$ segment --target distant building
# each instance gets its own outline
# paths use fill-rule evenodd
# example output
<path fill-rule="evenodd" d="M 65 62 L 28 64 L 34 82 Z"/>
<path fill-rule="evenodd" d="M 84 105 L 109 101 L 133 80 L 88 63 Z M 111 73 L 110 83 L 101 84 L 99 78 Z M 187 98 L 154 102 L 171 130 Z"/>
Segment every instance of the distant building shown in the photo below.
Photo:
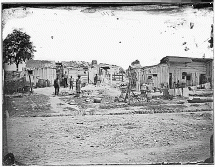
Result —
<path fill-rule="evenodd" d="M 94 78 L 97 73 L 98 77 L 98 80 L 101 82 L 112 82 L 113 79 L 114 80 L 123 80 L 123 76 L 121 76 L 125 74 L 120 73 L 124 70 L 121 67 L 114 65 L 103 63 L 97 64 L 97 61 L 95 60 L 93 60 L 92 63 L 89 68 L 89 83 L 93 83 L 94 82 Z M 111 79 L 112 76 L 112 80 Z"/>
<path fill-rule="evenodd" d="M 90 64 L 90 63 L 83 61 L 62 61 L 63 71 L 63 73 L 64 75 L 66 71 L 69 79 L 72 76 L 74 79 L 75 81 L 78 77 L 79 74 L 81 77 L 82 83 L 88 83 L 88 71 Z"/>
<path fill-rule="evenodd" d="M 125 74 L 121 71 L 125 71 L 122 68 L 122 67 L 115 65 L 103 63 L 100 63 L 99 66 L 99 74 L 104 82 L 105 79 L 108 83 L 109 81 L 111 82 L 116 80 L 121 81 L 123 81 L 124 75 Z"/>

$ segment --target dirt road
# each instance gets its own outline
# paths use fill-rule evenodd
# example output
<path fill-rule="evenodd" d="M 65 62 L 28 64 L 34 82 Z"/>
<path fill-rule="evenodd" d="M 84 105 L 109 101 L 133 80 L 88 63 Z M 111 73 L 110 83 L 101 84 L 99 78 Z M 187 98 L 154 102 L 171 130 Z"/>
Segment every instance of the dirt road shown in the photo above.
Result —
<path fill-rule="evenodd" d="M 58 112 L 63 111 L 65 105 L 59 105 L 57 110 L 55 105 L 59 102 L 64 103 L 59 97 L 52 97 L 52 92 L 44 89 L 39 89 L 34 92 L 45 94 L 50 97 L 51 110 L 54 110 L 54 114 L 47 117 L 21 117 L 13 116 L 8 119 L 8 151 L 14 153 L 15 157 L 18 161 L 27 165 L 58 165 L 113 164 L 146 164 L 166 162 L 179 162 L 183 163 L 203 161 L 210 156 L 209 151 L 209 141 L 210 137 L 213 132 L 213 112 L 209 111 L 174 113 L 140 114 L 124 114 L 116 115 L 104 114 L 92 115 L 86 115 L 62 116 Z M 65 111 L 69 113 L 74 111 Z"/>

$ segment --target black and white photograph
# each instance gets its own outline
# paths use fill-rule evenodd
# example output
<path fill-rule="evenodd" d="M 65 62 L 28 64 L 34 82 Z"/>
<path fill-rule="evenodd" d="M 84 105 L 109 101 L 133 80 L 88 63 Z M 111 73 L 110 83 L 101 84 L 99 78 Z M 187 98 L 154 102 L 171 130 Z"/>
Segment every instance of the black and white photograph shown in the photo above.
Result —
<path fill-rule="evenodd" d="M 214 94 L 214 73 L 213 26 L 214 22 L 213 1 L 163 1 L 155 2 L 151 1 L 137 0 L 138 1 L 94 2 L 18 2 L 1 2 L 2 9 L 2 99 L 2 166 L 77 166 L 104 165 L 197 165 L 214 164 L 214 112 L 213 98 Z"/>

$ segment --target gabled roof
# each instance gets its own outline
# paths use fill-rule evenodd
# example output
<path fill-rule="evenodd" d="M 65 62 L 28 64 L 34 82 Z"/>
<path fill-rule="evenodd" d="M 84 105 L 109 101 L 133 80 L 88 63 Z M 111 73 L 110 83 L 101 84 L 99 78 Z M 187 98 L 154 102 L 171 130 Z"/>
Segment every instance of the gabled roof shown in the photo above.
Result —
<path fill-rule="evenodd" d="M 28 60 L 26 63 L 26 68 L 34 69 L 37 68 L 56 68 L 55 61 L 41 60 Z"/>
<path fill-rule="evenodd" d="M 160 60 L 160 63 L 175 62 L 184 63 L 199 62 L 205 62 L 213 60 L 214 59 L 208 58 L 195 58 L 187 57 L 171 56 L 167 56 L 163 58 Z"/>
<path fill-rule="evenodd" d="M 183 57 L 171 56 L 167 56 L 163 58 L 160 60 L 160 63 L 174 62 L 187 63 L 191 63 L 192 61 L 192 59 L 187 57 Z"/>

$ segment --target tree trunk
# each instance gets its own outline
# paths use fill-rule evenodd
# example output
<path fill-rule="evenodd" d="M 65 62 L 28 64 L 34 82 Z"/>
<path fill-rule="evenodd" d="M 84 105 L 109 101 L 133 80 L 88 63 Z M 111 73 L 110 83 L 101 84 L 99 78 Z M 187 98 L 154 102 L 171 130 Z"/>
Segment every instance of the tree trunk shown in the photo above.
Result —
<path fill-rule="evenodd" d="M 16 63 L 16 71 L 18 71 L 18 67 L 19 63 Z"/>
<path fill-rule="evenodd" d="M 29 74 L 30 86 L 30 93 L 34 92 L 33 91 L 32 88 L 31 77 Z"/>

